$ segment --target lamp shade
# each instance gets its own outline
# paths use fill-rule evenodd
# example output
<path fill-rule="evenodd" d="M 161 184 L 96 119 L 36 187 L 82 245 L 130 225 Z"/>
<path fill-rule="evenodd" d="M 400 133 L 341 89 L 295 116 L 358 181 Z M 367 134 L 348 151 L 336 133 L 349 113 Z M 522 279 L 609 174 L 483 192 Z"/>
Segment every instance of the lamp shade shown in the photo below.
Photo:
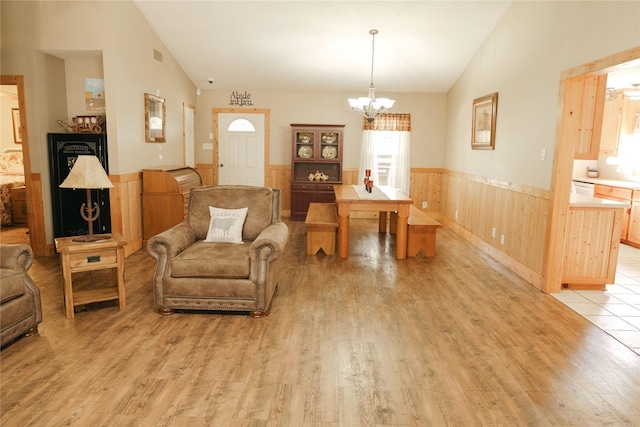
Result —
<path fill-rule="evenodd" d="M 61 188 L 98 189 L 109 188 L 114 187 L 97 157 L 92 155 L 83 155 L 78 157 L 66 179 L 58 186 Z"/>

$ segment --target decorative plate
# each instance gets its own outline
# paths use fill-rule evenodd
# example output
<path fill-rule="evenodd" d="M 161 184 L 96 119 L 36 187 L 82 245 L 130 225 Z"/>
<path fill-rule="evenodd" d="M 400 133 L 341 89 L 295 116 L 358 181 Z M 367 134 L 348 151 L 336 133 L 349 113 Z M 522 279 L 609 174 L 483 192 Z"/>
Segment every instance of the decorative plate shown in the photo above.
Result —
<path fill-rule="evenodd" d="M 309 135 L 304 134 L 300 134 L 298 138 L 302 143 L 309 143 L 311 138 L 310 137 Z"/>
<path fill-rule="evenodd" d="M 322 138 L 325 143 L 333 143 L 336 139 L 336 134 L 334 133 L 327 133 L 329 134 L 324 134 L 323 133 Z"/>
<path fill-rule="evenodd" d="M 336 147 L 332 146 L 327 146 L 323 148 L 322 153 L 322 157 L 330 159 L 338 157 L 337 156 L 337 151 Z"/>
<path fill-rule="evenodd" d="M 313 151 L 312 147 L 308 146 L 301 146 L 298 151 L 298 156 L 301 158 L 311 158 L 313 155 Z"/>

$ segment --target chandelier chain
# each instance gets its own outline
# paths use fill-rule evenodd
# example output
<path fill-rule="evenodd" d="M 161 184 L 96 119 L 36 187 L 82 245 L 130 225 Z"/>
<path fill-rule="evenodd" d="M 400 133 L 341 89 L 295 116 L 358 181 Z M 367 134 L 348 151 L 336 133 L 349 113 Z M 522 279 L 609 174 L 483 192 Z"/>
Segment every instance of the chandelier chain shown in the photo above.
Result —
<path fill-rule="evenodd" d="M 378 116 L 388 111 L 393 105 L 395 101 L 387 98 L 376 98 L 375 93 L 375 89 L 373 79 L 375 51 L 375 35 L 378 34 L 378 30 L 372 28 L 369 32 L 372 37 L 371 62 L 371 66 L 370 85 L 367 97 L 351 98 L 348 100 L 350 105 L 353 110 L 360 113 L 365 117 L 367 121 L 371 122 Z"/>
<path fill-rule="evenodd" d="M 378 31 L 374 29 L 369 31 L 372 36 L 372 46 L 371 67 L 371 73 L 370 80 L 371 86 L 373 86 L 373 82 L 374 64 L 375 41 L 375 36 L 378 32 Z"/>

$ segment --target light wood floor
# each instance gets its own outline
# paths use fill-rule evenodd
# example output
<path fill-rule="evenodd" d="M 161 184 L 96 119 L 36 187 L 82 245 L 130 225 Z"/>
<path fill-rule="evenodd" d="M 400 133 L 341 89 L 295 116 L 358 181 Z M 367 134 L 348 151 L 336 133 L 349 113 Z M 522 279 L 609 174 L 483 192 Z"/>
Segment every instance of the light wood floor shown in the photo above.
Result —
<path fill-rule="evenodd" d="M 154 313 L 151 280 L 155 264 L 144 250 L 131 255 L 126 262 L 127 310 L 119 311 L 116 306 L 93 307 L 68 321 L 63 314 L 58 257 L 39 258 L 30 273 L 43 292 L 44 319 L 38 336 L 21 339 L 1 350 L 1 426 L 525 426 L 640 426 L 640 356 L 549 295 L 544 295 L 446 228 L 439 230 L 436 259 L 417 258 L 397 261 L 392 237 L 378 234 L 376 220 L 352 220 L 351 257 L 346 260 L 320 255 L 306 256 L 304 223 L 290 223 L 291 239 L 283 261 L 286 266 L 268 318 L 256 319 L 238 315 L 180 314 L 164 317 Z"/>

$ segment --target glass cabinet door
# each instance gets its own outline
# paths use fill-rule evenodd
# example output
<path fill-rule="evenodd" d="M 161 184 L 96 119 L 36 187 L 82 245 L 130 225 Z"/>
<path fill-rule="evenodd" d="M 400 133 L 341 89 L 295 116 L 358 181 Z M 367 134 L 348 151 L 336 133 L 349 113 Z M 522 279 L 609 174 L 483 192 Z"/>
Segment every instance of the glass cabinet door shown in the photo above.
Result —
<path fill-rule="evenodd" d="M 303 159 L 310 159 L 315 157 L 314 148 L 316 133 L 309 131 L 296 131 L 295 134 L 296 147 L 295 150 L 296 154 L 296 158 Z"/>
<path fill-rule="evenodd" d="M 339 158 L 339 136 L 340 136 L 337 132 L 325 131 L 320 131 L 320 154 L 323 159 L 335 159 Z"/>

